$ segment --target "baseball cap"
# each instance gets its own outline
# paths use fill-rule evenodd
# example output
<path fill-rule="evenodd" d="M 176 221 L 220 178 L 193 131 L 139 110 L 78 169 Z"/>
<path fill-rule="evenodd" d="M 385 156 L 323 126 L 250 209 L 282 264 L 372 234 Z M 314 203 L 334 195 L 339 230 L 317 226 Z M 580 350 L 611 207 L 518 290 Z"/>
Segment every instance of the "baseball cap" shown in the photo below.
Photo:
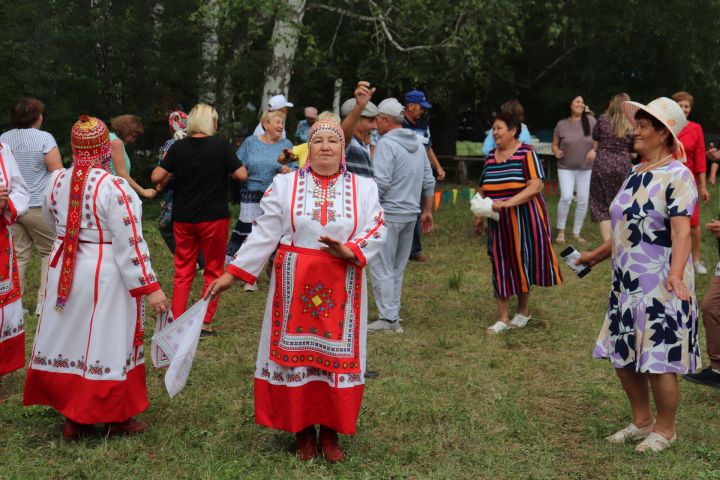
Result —
<path fill-rule="evenodd" d="M 404 108 L 402 104 L 395 98 L 390 97 L 384 100 L 379 104 L 378 109 L 379 113 L 387 115 L 394 117 L 399 117 L 404 115 Z"/>
<path fill-rule="evenodd" d="M 420 104 L 423 108 L 427 109 L 431 109 L 432 105 L 428 102 L 425 95 L 422 91 L 418 90 L 411 90 L 405 94 L 405 105 L 413 103 Z"/>
<path fill-rule="evenodd" d="M 345 101 L 342 105 L 340 111 L 341 117 L 345 118 L 349 115 L 356 105 L 356 99 L 352 98 Z M 377 116 L 379 112 L 377 106 L 373 102 L 369 102 L 365 107 L 361 113 L 361 116 L 366 117 L 373 117 Z"/>
<path fill-rule="evenodd" d="M 292 103 L 288 102 L 287 98 L 283 95 L 275 95 L 270 98 L 268 104 L 269 110 L 273 111 L 275 110 L 279 110 L 286 107 L 293 107 Z"/>

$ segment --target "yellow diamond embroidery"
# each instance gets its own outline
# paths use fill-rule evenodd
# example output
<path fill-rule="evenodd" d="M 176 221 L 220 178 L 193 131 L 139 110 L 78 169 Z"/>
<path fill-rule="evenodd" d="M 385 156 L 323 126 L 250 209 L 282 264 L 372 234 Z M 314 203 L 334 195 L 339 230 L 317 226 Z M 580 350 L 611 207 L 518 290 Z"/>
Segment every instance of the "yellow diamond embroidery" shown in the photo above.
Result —
<path fill-rule="evenodd" d="M 316 307 L 320 305 L 322 302 L 322 298 L 317 295 L 315 295 L 311 300 Z"/>

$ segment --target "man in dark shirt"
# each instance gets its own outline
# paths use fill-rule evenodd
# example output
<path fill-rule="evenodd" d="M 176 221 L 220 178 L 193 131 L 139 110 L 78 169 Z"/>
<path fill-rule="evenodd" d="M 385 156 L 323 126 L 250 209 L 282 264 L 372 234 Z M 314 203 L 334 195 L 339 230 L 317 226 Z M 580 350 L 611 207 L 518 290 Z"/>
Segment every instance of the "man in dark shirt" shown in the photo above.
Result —
<path fill-rule="evenodd" d="M 428 102 L 424 93 L 418 90 L 412 90 L 406 93 L 404 101 L 405 107 L 405 120 L 403 123 L 403 127 L 411 130 L 415 133 L 418 140 L 425 148 L 432 167 L 436 171 L 437 179 L 441 181 L 445 179 L 445 172 L 441 166 L 432 148 L 432 140 L 428 121 L 424 116 L 425 111 L 431 109 L 432 105 Z M 427 257 L 422 252 L 422 248 L 420 239 L 419 221 L 416 225 L 410 257 L 411 260 L 422 262 L 426 261 Z"/>
<path fill-rule="evenodd" d="M 367 140 L 369 139 L 370 133 L 376 126 L 375 118 L 379 112 L 377 106 L 373 103 L 369 101 L 362 111 L 360 117 L 354 125 L 353 135 L 346 149 L 346 164 L 348 171 L 364 177 L 373 178 L 373 169 L 371 161 L 370 149 Z M 342 118 L 347 118 L 356 106 L 357 102 L 354 98 L 345 101 L 341 107 L 340 113 Z"/>

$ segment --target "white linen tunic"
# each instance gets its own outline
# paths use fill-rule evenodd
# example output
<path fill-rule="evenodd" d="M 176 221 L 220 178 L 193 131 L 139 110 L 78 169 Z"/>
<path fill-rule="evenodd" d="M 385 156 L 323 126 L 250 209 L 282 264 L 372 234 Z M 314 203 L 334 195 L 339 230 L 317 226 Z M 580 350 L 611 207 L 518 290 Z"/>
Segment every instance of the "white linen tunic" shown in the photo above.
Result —
<path fill-rule="evenodd" d="M 123 421 L 147 408 L 143 344 L 143 296 L 160 289 L 150 263 L 148 248 L 142 236 L 141 201 L 126 181 L 96 167 L 90 171 L 83 196 L 82 215 L 73 283 L 67 303 L 61 312 L 55 309 L 62 263 L 64 234 L 66 230 L 71 181 L 74 168 L 54 172 L 45 193 L 43 206 L 58 237 L 52 249 L 46 289 L 26 381 L 24 403 L 50 405 L 71 420 L 86 424 Z"/>
<path fill-rule="evenodd" d="M 253 283 L 264 265 L 279 245 L 271 279 L 254 377 L 256 422 L 268 427 L 297 432 L 310 425 L 321 424 L 345 434 L 354 433 L 364 390 L 365 352 L 367 329 L 367 295 L 364 268 L 368 259 L 377 253 L 384 239 L 385 227 L 375 181 L 348 173 L 326 178 L 310 173 L 296 172 L 277 176 L 261 201 L 263 214 L 228 268 L 228 272 L 247 282 Z M 321 235 L 341 241 L 355 253 L 358 263 L 352 264 L 322 251 Z"/>
<path fill-rule="evenodd" d="M 6 144 L 0 144 L 0 187 L 7 188 L 9 197 L 8 204 L 0 216 L 0 275 L 0 375 L 14 371 L 23 367 L 25 363 L 25 346 L 24 323 L 21 299 L 22 294 L 10 225 L 28 211 L 29 194 L 25 183 L 10 147 Z"/>

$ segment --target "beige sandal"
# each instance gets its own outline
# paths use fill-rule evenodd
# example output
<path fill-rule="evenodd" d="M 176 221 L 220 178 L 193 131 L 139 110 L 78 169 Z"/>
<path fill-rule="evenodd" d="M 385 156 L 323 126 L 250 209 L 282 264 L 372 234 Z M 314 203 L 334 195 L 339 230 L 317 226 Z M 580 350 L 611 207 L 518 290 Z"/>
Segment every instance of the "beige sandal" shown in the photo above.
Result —
<path fill-rule="evenodd" d="M 574 241 L 579 245 L 585 245 L 587 242 L 584 238 L 579 235 L 574 235 Z"/>
<path fill-rule="evenodd" d="M 559 230 L 556 236 L 555 242 L 559 244 L 564 244 L 565 242 L 565 234 L 564 230 Z"/>
<path fill-rule="evenodd" d="M 677 440 L 677 435 L 675 434 L 669 439 L 656 432 L 652 432 L 640 443 L 636 446 L 635 451 L 637 452 L 644 453 L 648 451 L 655 452 L 660 452 L 671 446 Z"/>
<path fill-rule="evenodd" d="M 505 331 L 509 330 L 510 328 L 507 324 L 503 322 L 498 320 L 491 326 L 487 328 L 487 333 L 492 334 L 498 334 Z"/>
<path fill-rule="evenodd" d="M 623 443 L 629 440 L 632 441 L 645 439 L 651 434 L 655 424 L 655 420 L 647 426 L 640 428 L 631 423 L 624 428 L 605 438 L 609 443 Z"/>
<path fill-rule="evenodd" d="M 528 322 L 528 321 L 532 319 L 532 315 L 525 316 L 518 313 L 516 313 L 510 323 L 512 328 L 522 328 L 526 326 Z"/>

